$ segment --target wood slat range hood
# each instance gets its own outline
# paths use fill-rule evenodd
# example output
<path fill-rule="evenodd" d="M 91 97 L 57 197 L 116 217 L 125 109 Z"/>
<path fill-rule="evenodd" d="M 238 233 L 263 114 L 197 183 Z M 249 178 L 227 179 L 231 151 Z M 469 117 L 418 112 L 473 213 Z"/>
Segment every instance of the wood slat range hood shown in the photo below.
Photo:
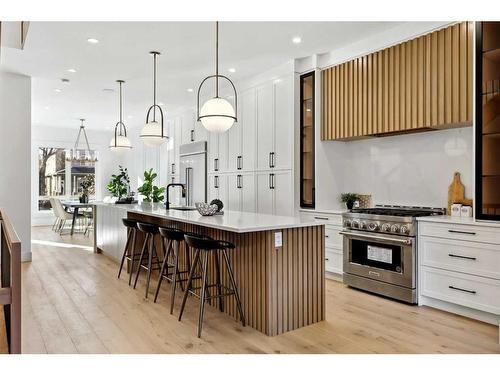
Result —
<path fill-rule="evenodd" d="M 322 113 L 321 140 L 342 140 L 346 141 L 369 137 L 385 136 L 433 130 L 468 126 L 472 126 L 473 64 L 473 22 L 461 22 L 373 53 L 346 62 L 321 71 Z"/>

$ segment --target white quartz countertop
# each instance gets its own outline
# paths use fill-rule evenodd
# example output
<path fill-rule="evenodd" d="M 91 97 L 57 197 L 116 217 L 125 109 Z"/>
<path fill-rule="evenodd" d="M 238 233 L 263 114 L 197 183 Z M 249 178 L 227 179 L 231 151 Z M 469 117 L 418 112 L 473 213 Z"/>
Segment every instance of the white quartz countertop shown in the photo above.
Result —
<path fill-rule="evenodd" d="M 197 210 L 188 211 L 184 211 L 172 209 L 166 210 L 163 204 L 154 204 L 150 207 L 137 204 L 118 204 L 99 202 L 93 202 L 97 206 L 103 206 L 140 214 L 197 225 L 239 233 L 244 233 L 271 230 L 315 226 L 323 225 L 323 223 L 319 223 L 312 220 L 293 216 L 282 216 L 236 211 L 224 211 L 224 215 L 204 216 L 200 215 Z"/>
<path fill-rule="evenodd" d="M 472 217 L 460 217 L 444 215 L 438 215 L 436 216 L 429 216 L 417 217 L 417 220 L 420 222 L 449 223 L 447 224 L 460 224 L 481 226 L 494 227 L 500 228 L 500 222 L 483 221 L 479 221 Z"/>
<path fill-rule="evenodd" d="M 336 215 L 340 215 L 349 211 L 346 209 L 312 209 L 302 208 L 298 210 L 306 213 L 312 213 L 312 214 L 316 213 L 321 214 L 321 213 L 326 214 Z"/>

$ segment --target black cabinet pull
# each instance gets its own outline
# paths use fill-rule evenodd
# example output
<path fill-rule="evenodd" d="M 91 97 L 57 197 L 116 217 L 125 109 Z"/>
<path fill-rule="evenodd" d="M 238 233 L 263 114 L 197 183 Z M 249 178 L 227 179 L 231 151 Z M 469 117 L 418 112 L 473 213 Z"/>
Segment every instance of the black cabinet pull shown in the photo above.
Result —
<path fill-rule="evenodd" d="M 274 168 L 275 166 L 275 152 L 270 152 L 270 164 L 270 168 Z"/>
<path fill-rule="evenodd" d="M 453 230 L 449 229 L 451 230 L 448 230 L 449 233 L 460 234 L 472 235 L 476 235 L 476 233 L 474 232 L 463 231 Z"/>
<path fill-rule="evenodd" d="M 272 173 L 270 175 L 270 189 L 275 189 L 275 175 L 276 174 Z"/>
<path fill-rule="evenodd" d="M 268 179 L 269 189 L 272 189 L 272 178 L 271 174 L 269 174 Z"/>
<path fill-rule="evenodd" d="M 172 163 L 171 166 L 171 173 L 174 174 L 175 174 L 175 163 Z"/>
<path fill-rule="evenodd" d="M 240 170 L 242 169 L 242 156 L 237 156 L 237 169 Z"/>
<path fill-rule="evenodd" d="M 329 261 L 329 258 L 325 258 L 325 261 Z"/>
<path fill-rule="evenodd" d="M 214 186 L 215 188 L 219 188 L 219 178 L 218 176 L 214 176 Z"/>
<path fill-rule="evenodd" d="M 219 170 L 219 160 L 220 159 L 216 158 L 214 160 L 214 170 L 217 171 Z"/>
<path fill-rule="evenodd" d="M 449 253 L 449 257 L 458 258 L 463 259 L 472 260 L 474 261 L 478 259 L 475 257 L 473 257 L 458 255 L 450 253 Z"/>
<path fill-rule="evenodd" d="M 450 289 L 464 292 L 472 294 L 476 294 L 478 292 L 471 290 L 469 290 L 461 288 L 455 287 L 451 285 L 450 284 L 449 289 Z"/>
<path fill-rule="evenodd" d="M 190 132 L 191 141 L 193 142 L 195 139 L 195 132 L 193 128 Z"/>
<path fill-rule="evenodd" d="M 242 175 L 237 175 L 237 188 L 241 189 L 242 187 L 242 179 L 241 181 Z"/>
<path fill-rule="evenodd" d="M 315 216 L 314 219 L 321 220 L 330 220 L 328 219 L 330 218 L 324 217 Z"/>

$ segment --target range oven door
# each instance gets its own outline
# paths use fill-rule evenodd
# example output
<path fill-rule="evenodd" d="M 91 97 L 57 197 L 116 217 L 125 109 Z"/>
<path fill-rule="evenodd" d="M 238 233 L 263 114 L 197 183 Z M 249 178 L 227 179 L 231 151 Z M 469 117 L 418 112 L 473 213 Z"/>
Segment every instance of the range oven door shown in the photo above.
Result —
<path fill-rule="evenodd" d="M 355 275 L 409 288 L 416 288 L 416 257 L 415 238 L 411 237 L 373 233 L 369 233 L 350 231 L 345 230 L 340 233 L 343 234 L 343 250 L 344 272 Z"/>

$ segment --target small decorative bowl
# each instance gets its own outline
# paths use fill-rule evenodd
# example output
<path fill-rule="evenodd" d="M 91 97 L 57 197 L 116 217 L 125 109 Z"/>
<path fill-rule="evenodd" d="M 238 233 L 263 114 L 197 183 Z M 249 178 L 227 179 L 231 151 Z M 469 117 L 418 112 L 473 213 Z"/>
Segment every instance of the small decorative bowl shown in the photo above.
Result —
<path fill-rule="evenodd" d="M 199 202 L 194 204 L 199 213 L 203 216 L 210 216 L 214 215 L 217 211 L 218 210 L 218 206 L 214 204 L 211 205 L 207 203 L 201 202 Z"/>

